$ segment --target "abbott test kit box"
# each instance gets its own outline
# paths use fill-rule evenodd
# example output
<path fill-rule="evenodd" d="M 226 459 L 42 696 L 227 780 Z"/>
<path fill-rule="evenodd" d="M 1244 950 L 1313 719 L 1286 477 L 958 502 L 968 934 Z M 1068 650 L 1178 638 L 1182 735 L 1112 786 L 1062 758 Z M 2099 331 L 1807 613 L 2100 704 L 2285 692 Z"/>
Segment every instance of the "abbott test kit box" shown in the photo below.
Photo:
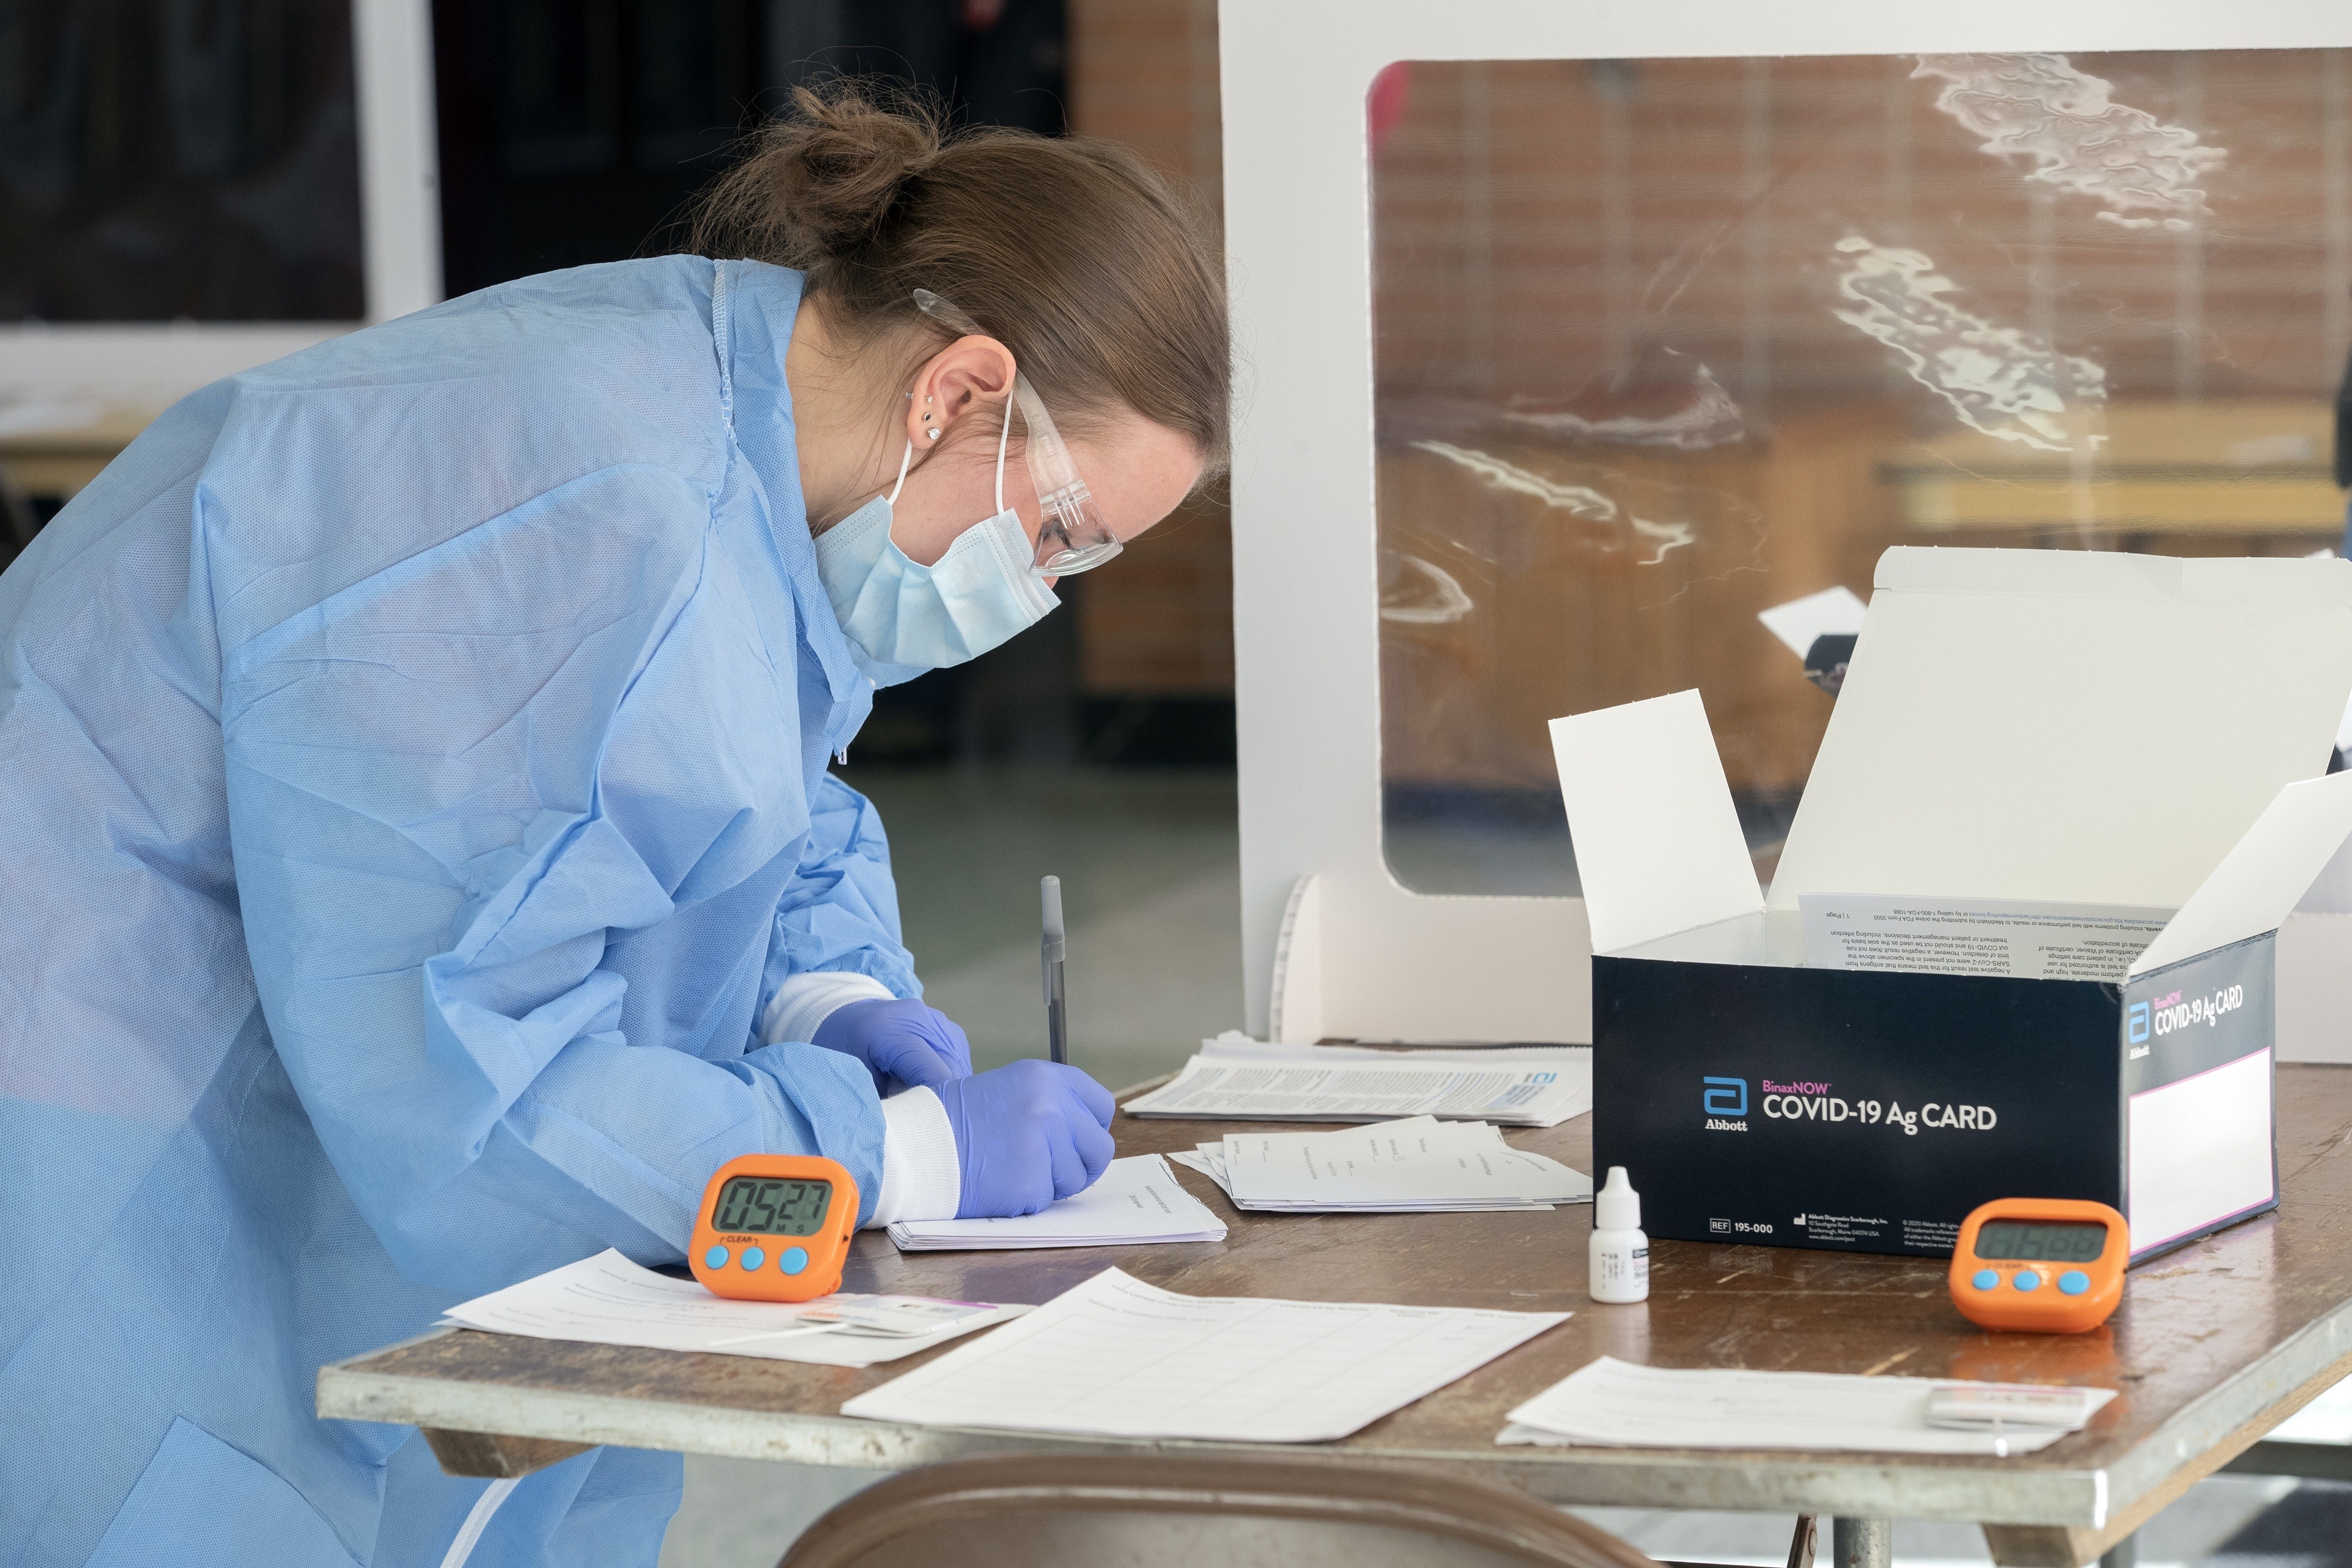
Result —
<path fill-rule="evenodd" d="M 2001 1196 L 2095 1199 L 2128 1216 L 2136 1259 L 2274 1205 L 2275 933 L 2294 911 L 2352 911 L 2352 773 L 2322 778 L 2352 684 L 2352 563 L 2329 560 L 2188 560 L 2069 552 L 1895 548 L 1882 557 L 1863 631 L 1768 896 L 1759 888 L 1698 694 L 1691 691 L 1553 721 L 1553 741 L 1593 940 L 1594 1168 L 1629 1167 L 1653 1237 L 1943 1256 L 1972 1207 Z"/>

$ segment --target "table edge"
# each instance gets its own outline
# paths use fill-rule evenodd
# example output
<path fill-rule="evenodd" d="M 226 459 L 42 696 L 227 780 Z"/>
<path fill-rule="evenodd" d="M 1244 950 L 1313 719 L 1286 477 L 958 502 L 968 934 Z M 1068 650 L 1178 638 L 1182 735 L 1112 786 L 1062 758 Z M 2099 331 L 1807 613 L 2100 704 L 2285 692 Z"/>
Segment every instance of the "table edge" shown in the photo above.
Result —
<path fill-rule="evenodd" d="M 1444 1472 L 1505 1484 L 1549 1503 L 1877 1516 L 2099 1528 L 2110 1512 L 2108 1476 L 2097 1468 L 2003 1470 L 1989 1467 L 1914 1466 L 1901 1457 L 1859 1454 L 1496 1447 L 1490 1451 L 1350 1448 L 1332 1444 L 1274 1444 L 1076 1436 L 966 1427 L 933 1427 L 843 1416 L 722 1407 L 572 1391 L 465 1383 L 364 1371 L 380 1350 L 320 1369 L 317 1399 L 320 1416 L 849 1468 L 897 1470 L 991 1453 L 1048 1450 L 1075 1454 L 1176 1453 L 1246 1459 L 1275 1452 L 1299 1462 Z M 444 1328 L 408 1342 L 479 1331 Z"/>

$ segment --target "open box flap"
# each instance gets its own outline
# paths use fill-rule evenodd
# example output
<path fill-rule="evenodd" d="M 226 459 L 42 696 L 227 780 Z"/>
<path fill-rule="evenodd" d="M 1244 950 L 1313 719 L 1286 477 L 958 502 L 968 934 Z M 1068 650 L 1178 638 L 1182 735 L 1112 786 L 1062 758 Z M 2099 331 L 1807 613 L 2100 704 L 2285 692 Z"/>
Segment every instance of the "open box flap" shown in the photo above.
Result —
<path fill-rule="evenodd" d="M 1770 907 L 1793 910 L 1803 893 L 1935 896 L 2180 908 L 2284 785 L 2322 773 L 2352 684 L 2352 562 L 2274 559 L 2182 560 L 2083 552 L 1894 548 L 1883 555 L 1864 629 L 1772 884 Z"/>
<path fill-rule="evenodd" d="M 2286 785 L 2128 970 L 2136 976 L 2279 928 L 2293 912 L 2352 912 L 2352 858 L 2345 853 L 2352 839 L 2352 773 L 2341 773 Z"/>
<path fill-rule="evenodd" d="M 1594 952 L 1608 954 L 1652 939 L 1762 910 L 1762 896 L 1701 699 L 1695 689 L 1550 721 L 1551 736 Z"/>

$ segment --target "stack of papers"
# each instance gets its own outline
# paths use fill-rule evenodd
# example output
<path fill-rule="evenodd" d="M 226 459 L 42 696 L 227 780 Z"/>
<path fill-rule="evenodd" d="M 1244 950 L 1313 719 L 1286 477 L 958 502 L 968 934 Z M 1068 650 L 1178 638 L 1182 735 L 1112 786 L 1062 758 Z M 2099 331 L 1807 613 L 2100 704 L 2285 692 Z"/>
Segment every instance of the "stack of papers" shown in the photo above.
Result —
<path fill-rule="evenodd" d="M 1441 1387 L 1561 1321 L 1570 1314 L 1190 1297 L 1159 1289 L 1111 1268 L 1018 1321 L 843 1405 L 844 1415 L 916 1424 L 1149 1437 L 1309 1443 L 1339 1438 Z"/>
<path fill-rule="evenodd" d="M 1365 1121 L 1419 1115 L 1493 1121 L 1508 1125 L 1551 1126 L 1591 1110 L 1591 1052 L 1587 1047 L 1508 1047 L 1382 1051 L 1357 1047 L 1268 1045 L 1234 1035 L 1207 1042 L 1173 1081 L 1125 1104 L 1137 1116 L 1231 1120 Z"/>
<path fill-rule="evenodd" d="M 1326 1132 L 1234 1134 L 1171 1158 L 1214 1179 L 1239 1209 L 1267 1212 L 1454 1212 L 1501 1209 L 1549 1209 L 1558 1204 L 1589 1201 L 1592 1190 L 1590 1177 L 1545 1156 L 1509 1148 L 1493 1123 L 1445 1122 L 1423 1116 Z"/>
<path fill-rule="evenodd" d="M 888 1238 L 902 1251 L 1037 1248 L 1223 1240 L 1228 1229 L 1216 1215 L 1182 1188 L 1160 1155 L 1115 1159 L 1094 1185 L 1076 1196 L 1055 1202 L 1036 1215 L 1017 1217 L 894 1223 L 887 1227 Z"/>
<path fill-rule="evenodd" d="M 2084 1426 L 2115 1394 L 2111 1389 L 1957 1383 L 1946 1380 L 1733 1370 L 1674 1370 L 1642 1366 L 1602 1357 L 1512 1411 L 1497 1443 L 1755 1449 L 1853 1450 L 2003 1457 L 2034 1451 Z M 1956 1420 L 1937 1407 L 1984 1406 L 2033 1412 L 2034 1424 L 2000 1420 L 1971 1411 Z"/>
<path fill-rule="evenodd" d="M 962 1334 L 1028 1312 L 1032 1308 L 841 1292 L 801 1303 L 736 1300 L 715 1296 L 694 1279 L 679 1280 L 640 1267 L 614 1249 L 451 1308 L 445 1318 L 465 1327 L 541 1338 L 740 1355 L 858 1368 L 908 1355 Z"/>

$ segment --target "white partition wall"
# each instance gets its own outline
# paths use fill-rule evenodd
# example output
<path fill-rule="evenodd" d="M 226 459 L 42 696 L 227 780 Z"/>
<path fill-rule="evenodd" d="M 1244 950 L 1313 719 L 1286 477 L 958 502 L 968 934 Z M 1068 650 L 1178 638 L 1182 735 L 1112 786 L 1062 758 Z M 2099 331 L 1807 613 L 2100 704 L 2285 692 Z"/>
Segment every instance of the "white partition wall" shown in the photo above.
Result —
<path fill-rule="evenodd" d="M 1251 1032 L 1286 1037 L 1482 1042 L 1589 1040 L 1588 933 L 1577 898 L 1411 890 L 1383 850 L 1382 583 L 1376 442 L 1373 205 L 1365 95 L 1382 68 L 1402 61 L 1769 61 L 1771 58 L 2342 48 L 2352 47 L 2352 9 L 2334 0 L 2261 0 L 2223 7 L 2195 0 L 1994 0 L 1965 7 L 1906 0 L 1814 0 L 1797 7 L 1710 0 L 1612 5 L 1528 0 L 1227 0 L 1221 11 L 1227 237 L 1243 372 L 1233 478 L 1244 944 Z M 2045 542 L 2102 549 L 2213 527 L 2226 507 L 2189 497 L 2179 517 L 2102 521 L 2085 459 L 2074 465 L 2075 537 L 2048 537 L 2067 520 L 1974 516 L 1973 493 L 1937 478 L 1992 456 L 2037 461 L 2067 448 L 2066 419 L 2093 417 L 2103 433 L 2071 437 L 2074 450 L 2121 464 L 2135 443 L 2163 447 L 2168 417 L 2202 427 L 2214 403 L 2254 424 L 2225 458 L 2311 491 L 2232 543 L 2189 552 L 2301 552 L 2317 542 L 2315 438 L 2300 421 L 2326 355 L 2342 356 L 2346 308 L 2327 301 L 2347 263 L 2340 86 L 2326 105 L 2329 148 L 2301 173 L 2239 148 L 2230 179 L 2305 180 L 2326 216 L 2294 227 L 2278 265 L 2313 268 L 2312 319 L 2298 328 L 2313 359 L 2289 371 L 2226 347 L 2227 321 L 2204 322 L 2198 271 L 2260 226 L 2252 200 L 2233 209 L 2234 233 L 2118 210 L 2102 232 L 2144 246 L 2178 310 L 2163 327 L 2184 346 L 2109 344 L 2105 361 L 2045 355 L 2059 381 L 2053 424 L 1988 412 L 1947 388 L 1952 430 L 1903 435 L 1929 451 L 1915 472 L 1872 457 L 1855 502 L 1901 518 L 1911 542 L 2011 543 L 2003 527 Z M 1759 415 L 1759 329 L 1718 377 L 1748 418 L 1748 451 L 1776 453 L 1769 504 L 1790 508 L 1801 423 Z M 1805 592 L 1855 575 L 1850 563 L 1796 562 L 1757 524 L 1756 572 Z M 1890 346 L 1887 384 L 1915 396 L 1892 327 L 1874 317 L 1860 264 L 1846 276 L 1854 330 Z M 1448 437 L 1404 443 L 1530 490 L 1546 483 Z M 2018 294 L 2016 341 L 2077 348 L 2042 308 L 2051 296 Z M 2069 189 L 2021 186 L 2020 225 L 2074 220 Z M 2194 124 L 2197 77 L 2186 67 L 2168 81 L 2155 122 Z M 1593 277 L 1638 292 L 1656 269 L 1633 251 L 1595 258 Z M 1749 245 L 1748 286 L 1772 299 L 1767 251 L 1727 227 L 1725 245 Z M 1442 620 L 1451 577 L 1440 571 L 1421 585 L 1438 597 L 1400 618 Z M 1895 237 L 1853 243 L 1853 255 L 1903 268 Z M 2006 295 L 1950 292 L 1982 326 Z M 1465 319 L 1461 330 L 1508 336 L 1519 321 Z M 1683 540 L 1640 519 L 1661 559 Z M 1506 237 L 1481 265 L 1521 268 Z M 1538 500 L 1574 513 L 1562 480 Z M 1875 189 L 1888 180 L 1874 162 L 1853 176 Z M 1628 198 L 1603 182 L 1594 203 Z M 2098 371 L 2099 388 L 2068 384 Z"/>

